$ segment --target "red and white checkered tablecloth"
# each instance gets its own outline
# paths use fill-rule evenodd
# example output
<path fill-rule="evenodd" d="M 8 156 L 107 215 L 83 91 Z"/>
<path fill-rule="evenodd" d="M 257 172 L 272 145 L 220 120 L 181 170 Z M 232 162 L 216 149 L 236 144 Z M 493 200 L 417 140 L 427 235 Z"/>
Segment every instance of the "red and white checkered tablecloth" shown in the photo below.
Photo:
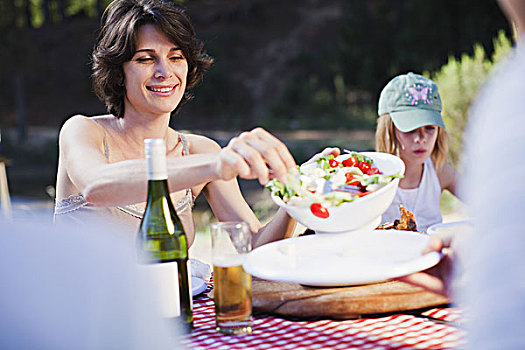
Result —
<path fill-rule="evenodd" d="M 214 302 L 207 295 L 211 287 L 207 291 L 194 299 L 194 331 L 182 341 L 188 349 L 219 349 L 223 350 L 236 349 L 394 349 L 443 349 L 458 348 L 465 344 L 465 330 L 448 325 L 441 324 L 409 314 L 398 314 L 375 318 L 368 318 L 338 321 L 333 320 L 295 321 L 273 316 L 255 316 L 254 321 L 253 333 L 246 335 L 223 335 L 216 332 Z M 424 315 L 448 321 L 459 321 L 463 316 L 461 310 L 456 308 L 442 308 L 425 311 Z"/>

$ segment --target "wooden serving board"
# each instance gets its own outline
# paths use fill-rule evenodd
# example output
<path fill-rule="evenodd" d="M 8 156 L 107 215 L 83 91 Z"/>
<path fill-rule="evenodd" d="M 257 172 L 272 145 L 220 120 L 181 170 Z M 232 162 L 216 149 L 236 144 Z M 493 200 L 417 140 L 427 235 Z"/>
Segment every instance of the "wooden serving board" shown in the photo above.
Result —
<path fill-rule="evenodd" d="M 288 317 L 305 318 L 327 317 L 337 319 L 354 319 L 369 314 L 376 314 L 420 309 L 449 303 L 449 299 L 426 291 L 421 288 L 397 281 L 392 281 L 366 285 L 343 287 L 309 287 L 294 283 L 270 281 L 254 278 L 252 284 L 253 292 L 252 299 L 254 312 L 271 314 Z"/>

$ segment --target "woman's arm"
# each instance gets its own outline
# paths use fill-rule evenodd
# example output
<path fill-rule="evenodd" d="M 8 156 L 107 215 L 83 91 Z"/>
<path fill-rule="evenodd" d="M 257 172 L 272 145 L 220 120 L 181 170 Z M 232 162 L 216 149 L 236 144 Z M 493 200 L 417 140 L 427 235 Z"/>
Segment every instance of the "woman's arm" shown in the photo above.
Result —
<path fill-rule="evenodd" d="M 289 238 L 293 236 L 296 226 L 297 222 L 289 216 L 283 208 L 279 208 L 277 212 L 270 222 L 269 222 L 260 230 L 256 234 L 253 239 L 253 246 L 256 247 L 275 241 L 285 238 Z"/>
<path fill-rule="evenodd" d="M 217 218 L 221 221 L 244 221 L 248 222 L 254 235 L 252 243 L 254 247 L 260 246 L 270 242 L 293 236 L 297 222 L 288 215 L 284 209 L 280 208 L 272 219 L 263 227 L 247 204 L 240 191 L 237 180 L 227 182 L 223 181 L 215 181 L 208 184 L 204 190 L 204 192 L 213 211 Z M 336 156 L 340 154 L 339 148 L 325 148 L 323 151 L 313 156 L 307 163 L 316 161 L 319 157 L 326 156 L 330 154 Z"/>
<path fill-rule="evenodd" d="M 265 184 L 269 178 L 270 168 L 278 178 L 282 178 L 291 169 L 295 168 L 295 161 L 284 144 L 268 132 L 259 127 L 249 132 L 244 132 L 231 140 L 227 146 L 221 149 L 217 143 L 203 136 L 191 136 L 190 155 L 182 157 L 168 157 L 168 182 L 170 191 L 174 192 L 191 187 L 203 186 L 214 181 L 228 182 L 238 176 L 247 179 L 258 179 L 261 184 Z M 66 122 L 62 128 L 59 139 L 63 168 L 67 169 L 67 174 L 74 186 L 93 204 L 103 206 L 124 205 L 144 201 L 147 192 L 146 177 L 146 159 L 133 159 L 113 163 L 109 163 L 104 153 L 104 132 L 100 126 L 83 116 L 75 116 Z M 69 194 L 59 193 L 59 198 Z"/>
<path fill-rule="evenodd" d="M 234 178 L 230 180 L 220 180 L 212 181 L 206 185 L 203 191 L 212 210 L 219 221 L 244 221 L 248 223 L 253 233 L 253 246 L 256 247 L 272 241 L 278 240 L 292 235 L 295 228 L 296 222 L 288 216 L 284 210 L 280 209 L 268 224 L 262 226 L 242 195 L 237 180 Z M 207 152 L 212 145 L 209 144 L 210 140 L 204 139 L 200 136 L 191 135 L 190 141 L 192 153 Z M 280 160 L 282 163 L 287 162 L 295 167 L 295 163 L 291 157 L 283 144 L 275 143 L 269 143 L 277 147 L 282 147 L 285 149 L 275 150 L 275 154 L 281 153 L 289 157 L 288 160 Z M 259 181 L 264 184 L 268 178 L 268 173 L 264 173 L 265 179 Z M 234 138 L 226 148 L 226 151 L 235 140 Z M 239 149 L 243 146 L 237 144 L 235 149 Z"/>
<path fill-rule="evenodd" d="M 234 179 L 230 181 L 214 181 L 208 184 L 203 191 L 215 215 L 219 221 L 243 221 L 248 222 L 254 235 L 252 241 L 253 247 L 261 246 L 267 243 L 289 237 L 293 235 L 297 222 L 288 215 L 284 209 L 280 208 L 274 217 L 263 227 L 246 202 L 240 191 L 237 181 Z M 340 154 L 339 148 L 325 148 L 323 151 L 313 156 L 308 162 L 313 162 L 320 157 L 332 154 L 336 156 Z M 288 149 L 283 149 L 279 151 L 286 155 Z"/>
<path fill-rule="evenodd" d="M 281 210 L 270 223 L 263 227 L 242 196 L 235 176 L 250 179 L 259 179 L 260 184 L 265 184 L 269 178 L 270 168 L 277 177 L 283 177 L 287 171 L 296 167 L 295 162 L 285 145 L 263 129 L 256 129 L 232 139 L 228 145 L 222 149 L 214 141 L 202 136 L 190 135 L 190 155 L 182 157 L 169 157 L 168 163 L 169 189 L 173 192 L 192 187 L 206 186 L 204 191 L 212 209 L 220 221 L 239 220 L 248 222 L 254 234 L 254 246 L 282 238 L 295 228 L 295 222 Z M 65 124 L 60 133 L 60 147 L 63 151 L 63 160 L 69 176 L 74 184 L 90 203 L 102 206 L 124 205 L 143 201 L 146 196 L 146 162 L 143 158 L 112 163 L 108 163 L 104 153 L 104 135 L 102 129 L 88 118 L 79 116 L 71 119 Z"/>
<path fill-rule="evenodd" d="M 75 116 L 66 122 L 61 130 L 59 140 L 63 165 L 67 172 L 68 177 L 79 192 L 83 193 L 88 202 L 101 206 L 108 206 L 125 205 L 145 201 L 147 191 L 146 172 L 147 165 L 145 159 L 135 159 L 109 163 L 104 153 L 104 136 L 103 131 L 97 124 L 85 117 Z M 179 157 L 168 157 L 169 189 L 173 192 L 217 179 L 221 175 L 217 173 L 217 161 L 220 154 L 214 153 Z M 66 197 L 69 193 L 60 193 L 62 189 L 57 188 L 57 198 Z"/>
<path fill-rule="evenodd" d="M 281 208 L 267 225 L 263 226 L 257 218 L 243 197 L 240 190 L 236 179 L 226 181 L 215 181 L 208 184 L 203 191 L 212 210 L 219 221 L 244 221 L 248 223 L 254 235 L 252 243 L 254 247 L 291 236 L 295 228 L 296 222 Z"/>

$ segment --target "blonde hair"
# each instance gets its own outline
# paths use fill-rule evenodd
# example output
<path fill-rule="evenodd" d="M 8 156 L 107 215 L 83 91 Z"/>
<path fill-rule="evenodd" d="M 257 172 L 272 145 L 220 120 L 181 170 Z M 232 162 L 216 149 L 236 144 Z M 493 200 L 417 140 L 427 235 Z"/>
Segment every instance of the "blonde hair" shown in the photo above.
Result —
<path fill-rule="evenodd" d="M 399 142 L 396 137 L 395 132 L 395 126 L 389 114 L 383 114 L 378 119 L 375 138 L 376 147 L 376 151 L 381 152 L 388 153 L 399 156 Z M 447 131 L 438 126 L 438 134 L 435 146 L 432 152 L 431 157 L 437 170 L 443 165 L 448 155 L 448 136 Z"/>

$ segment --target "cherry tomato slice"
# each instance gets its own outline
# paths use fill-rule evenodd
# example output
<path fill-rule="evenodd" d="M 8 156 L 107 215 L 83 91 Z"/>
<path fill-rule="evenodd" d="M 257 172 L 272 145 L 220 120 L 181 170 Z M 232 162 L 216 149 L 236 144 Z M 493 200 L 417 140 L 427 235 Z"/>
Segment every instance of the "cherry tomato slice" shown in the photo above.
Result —
<path fill-rule="evenodd" d="M 348 167 L 353 167 L 357 166 L 359 162 L 358 163 L 358 159 L 356 156 L 352 156 L 342 161 L 343 166 Z"/>
<path fill-rule="evenodd" d="M 360 187 L 361 185 L 360 181 L 354 178 L 353 174 L 349 173 L 346 173 L 345 176 L 346 180 L 345 183 L 349 185 L 358 186 Z"/>
<path fill-rule="evenodd" d="M 313 215 L 317 216 L 317 217 L 325 219 L 329 217 L 329 213 L 327 209 L 323 207 L 320 203 L 312 203 L 310 207 L 310 209 Z"/>
<path fill-rule="evenodd" d="M 339 162 L 337 160 L 333 159 L 329 159 L 329 162 L 328 160 L 330 167 L 334 168 L 339 166 Z"/>
<path fill-rule="evenodd" d="M 358 168 L 365 174 L 367 174 L 367 172 L 371 167 L 371 166 L 368 162 L 362 161 L 357 164 Z"/>

